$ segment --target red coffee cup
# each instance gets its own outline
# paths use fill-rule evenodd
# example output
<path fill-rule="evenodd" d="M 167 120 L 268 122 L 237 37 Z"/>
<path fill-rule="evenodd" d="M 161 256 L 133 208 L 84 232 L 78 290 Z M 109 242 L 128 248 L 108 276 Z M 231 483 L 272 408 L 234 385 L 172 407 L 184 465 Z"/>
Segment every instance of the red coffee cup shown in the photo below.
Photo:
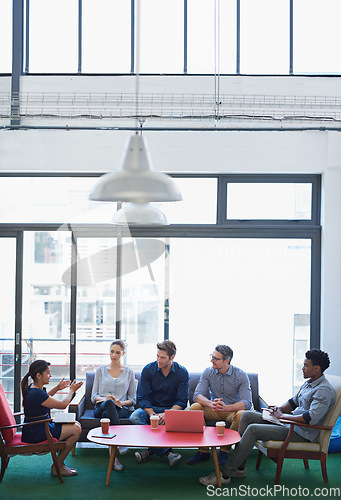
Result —
<path fill-rule="evenodd" d="M 102 432 L 103 434 L 107 434 L 109 433 L 110 419 L 108 418 L 103 418 L 100 420 Z"/>

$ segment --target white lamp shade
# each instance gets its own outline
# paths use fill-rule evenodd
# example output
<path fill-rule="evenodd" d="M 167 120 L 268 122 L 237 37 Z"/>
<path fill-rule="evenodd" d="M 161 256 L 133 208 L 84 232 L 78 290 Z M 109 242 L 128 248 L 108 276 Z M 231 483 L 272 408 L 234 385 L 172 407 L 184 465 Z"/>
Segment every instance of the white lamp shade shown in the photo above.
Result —
<path fill-rule="evenodd" d="M 162 225 L 168 225 L 166 217 L 161 211 L 147 203 L 130 203 L 124 207 L 117 211 L 113 219 L 113 223 L 119 225 L 132 225 L 136 224 L 143 225 L 155 225 L 153 224 Z"/>
<path fill-rule="evenodd" d="M 158 172 L 152 170 L 148 152 L 142 135 L 135 134 L 128 140 L 127 145 L 122 158 L 119 171 L 106 174 L 102 176 L 94 187 L 90 194 L 90 199 L 97 201 L 122 201 L 138 203 L 142 203 L 168 201 L 178 201 L 182 199 L 180 191 L 176 184 L 168 175 Z"/>

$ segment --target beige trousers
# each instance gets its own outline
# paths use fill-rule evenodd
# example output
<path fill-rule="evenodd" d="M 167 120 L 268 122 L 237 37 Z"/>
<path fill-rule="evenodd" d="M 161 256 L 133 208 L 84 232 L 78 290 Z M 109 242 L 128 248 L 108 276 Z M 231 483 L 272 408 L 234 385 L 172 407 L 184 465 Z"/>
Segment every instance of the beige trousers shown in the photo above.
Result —
<path fill-rule="evenodd" d="M 190 410 L 204 410 L 204 417 L 205 421 L 208 420 L 224 421 L 230 424 L 230 429 L 238 431 L 239 423 L 242 414 L 245 410 L 240 410 L 236 412 L 221 412 L 213 411 L 210 407 L 203 406 L 199 403 L 193 403 L 189 409 Z M 200 452 L 207 453 L 209 452 L 209 447 L 202 447 L 198 449 Z M 227 452 L 231 449 L 231 446 L 222 446 L 220 450 Z"/>

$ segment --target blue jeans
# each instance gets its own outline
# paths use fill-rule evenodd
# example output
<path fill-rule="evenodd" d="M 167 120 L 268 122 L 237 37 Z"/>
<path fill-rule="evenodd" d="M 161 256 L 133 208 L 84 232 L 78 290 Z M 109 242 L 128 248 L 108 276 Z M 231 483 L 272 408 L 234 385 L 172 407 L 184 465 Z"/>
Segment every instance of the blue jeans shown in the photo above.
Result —
<path fill-rule="evenodd" d="M 110 425 L 119 425 L 120 423 L 119 418 L 127 418 L 130 414 L 129 410 L 126 407 L 118 408 L 112 400 L 106 400 L 97 405 L 94 410 L 94 416 L 97 418 L 110 418 Z"/>
<path fill-rule="evenodd" d="M 130 422 L 135 425 L 149 425 L 150 423 L 150 418 L 148 414 L 141 408 L 138 408 L 140 409 L 136 409 L 131 415 L 130 418 Z M 150 448 L 153 452 L 159 456 L 165 455 L 169 450 L 170 452 L 170 448 Z M 153 406 L 153 409 L 156 414 L 163 413 L 165 410 L 170 408 L 158 407 Z"/>
<path fill-rule="evenodd" d="M 239 424 L 239 432 L 242 436 L 241 439 L 234 449 L 229 455 L 228 459 L 224 465 L 224 471 L 227 476 L 231 476 L 234 471 L 240 466 L 245 465 L 246 459 L 252 450 L 257 440 L 276 440 L 283 441 L 286 439 L 289 429 L 286 427 L 268 422 L 263 420 L 261 413 L 249 410 L 243 413 Z M 309 441 L 300 436 L 294 431 L 292 436 L 291 441 Z"/>

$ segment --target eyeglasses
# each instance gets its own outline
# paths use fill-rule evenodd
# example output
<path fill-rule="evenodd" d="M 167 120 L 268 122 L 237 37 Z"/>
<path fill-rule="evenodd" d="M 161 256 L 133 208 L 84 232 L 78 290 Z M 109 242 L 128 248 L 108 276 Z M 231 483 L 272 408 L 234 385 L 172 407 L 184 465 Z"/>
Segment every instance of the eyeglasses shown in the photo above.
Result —
<path fill-rule="evenodd" d="M 214 354 L 210 354 L 210 357 L 213 361 L 218 362 L 216 361 L 224 360 L 224 358 L 218 358 L 214 356 L 212 355 Z"/>

